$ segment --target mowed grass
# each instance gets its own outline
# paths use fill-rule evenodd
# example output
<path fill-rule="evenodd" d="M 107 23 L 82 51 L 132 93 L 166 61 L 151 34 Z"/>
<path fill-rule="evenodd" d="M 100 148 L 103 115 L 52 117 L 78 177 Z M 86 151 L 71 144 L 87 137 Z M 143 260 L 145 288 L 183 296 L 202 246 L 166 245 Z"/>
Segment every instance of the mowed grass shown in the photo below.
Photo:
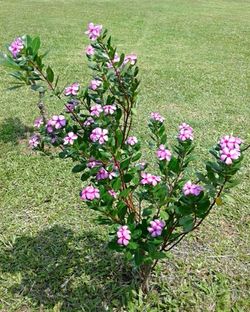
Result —
<path fill-rule="evenodd" d="M 107 229 L 93 224 L 95 214 L 87 210 L 79 200 L 80 180 L 71 173 L 71 162 L 42 156 L 27 149 L 27 141 L 33 121 L 38 113 L 36 106 L 37 99 L 36 94 L 25 88 L 17 92 L 5 91 L 11 81 L 5 71 L 1 70 L 0 103 L 0 311 L 182 311 L 249 311 L 249 204 L 250 200 L 249 187 L 249 154 L 245 159 L 243 168 L 239 174 L 241 182 L 232 192 L 232 199 L 213 211 L 202 227 L 174 250 L 171 258 L 159 264 L 152 279 L 152 288 L 146 299 L 140 294 L 128 299 L 130 287 L 122 255 L 113 254 L 106 249 Z M 140 102 L 133 132 L 145 142 L 148 138 L 147 119 L 151 111 L 158 111 L 165 116 L 169 137 L 174 138 L 179 123 L 185 121 L 191 124 L 195 130 L 196 153 L 203 159 L 207 156 L 209 147 L 215 143 L 221 135 L 232 132 L 250 143 L 249 69 L 250 25 L 250 1 L 210 0 L 128 0 L 65 1 L 37 0 L 1 0 L 0 5 L 0 46 L 3 51 L 5 43 L 22 34 L 41 35 L 43 50 L 51 49 L 47 61 L 60 75 L 62 85 L 75 81 L 86 83 L 90 78 L 83 52 L 88 41 L 83 33 L 89 20 L 102 24 L 110 30 L 120 52 L 136 52 L 140 68 L 141 88 Z M 63 105 L 55 100 L 47 99 L 50 112 L 59 112 Z M 197 166 L 204 165 L 200 159 Z"/>

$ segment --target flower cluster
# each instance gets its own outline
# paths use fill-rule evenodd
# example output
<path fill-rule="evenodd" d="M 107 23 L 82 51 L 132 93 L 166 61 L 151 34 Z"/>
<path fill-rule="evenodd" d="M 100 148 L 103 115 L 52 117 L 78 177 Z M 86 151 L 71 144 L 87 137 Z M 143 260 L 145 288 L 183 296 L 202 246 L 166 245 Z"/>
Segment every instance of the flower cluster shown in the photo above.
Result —
<path fill-rule="evenodd" d="M 194 140 L 193 139 L 193 128 L 189 125 L 185 123 L 182 123 L 179 127 L 179 133 L 178 137 L 180 141 Z"/>
<path fill-rule="evenodd" d="M 192 195 L 196 196 L 200 195 L 200 194 L 203 190 L 203 189 L 200 185 L 194 184 L 190 181 L 187 181 L 183 187 L 183 189 L 182 189 L 185 196 Z"/>
<path fill-rule="evenodd" d="M 94 130 L 93 128 L 91 135 L 90 134 L 90 139 L 94 142 L 98 142 L 100 144 L 104 144 L 107 140 L 108 142 L 108 131 L 107 129 L 95 128 Z"/>
<path fill-rule="evenodd" d="M 101 86 L 102 82 L 99 80 L 93 79 L 95 80 L 91 80 L 89 88 L 94 91 L 96 90 Z"/>
<path fill-rule="evenodd" d="M 148 173 L 142 172 L 141 175 L 142 179 L 141 180 L 141 184 L 146 185 L 151 185 L 155 186 L 161 181 L 161 177 L 159 176 L 153 175 Z"/>
<path fill-rule="evenodd" d="M 74 83 L 69 86 L 65 88 L 64 93 L 67 96 L 73 95 L 71 96 L 76 96 L 80 88 L 80 87 L 79 83 L 76 82 Z"/>
<path fill-rule="evenodd" d="M 158 112 L 152 112 L 150 116 L 151 116 L 151 120 L 161 122 L 159 123 L 163 123 L 165 119 L 165 118 L 161 116 Z"/>
<path fill-rule="evenodd" d="M 171 155 L 171 153 L 168 149 L 167 150 L 163 144 L 162 144 L 158 147 L 160 148 L 156 151 L 158 152 L 156 153 L 159 160 L 165 160 L 170 161 L 172 153 Z"/>
<path fill-rule="evenodd" d="M 43 121 L 42 117 L 39 117 L 35 119 L 34 123 L 34 127 L 36 128 L 40 128 L 41 126 L 42 124 L 43 126 Z"/>
<path fill-rule="evenodd" d="M 102 25 L 94 25 L 93 23 L 89 23 L 88 26 L 88 30 L 84 33 L 88 35 L 89 39 L 93 41 L 97 39 L 100 35 L 102 30 Z"/>
<path fill-rule="evenodd" d="M 18 56 L 24 47 L 24 43 L 22 39 L 20 37 L 16 38 L 11 44 L 10 43 L 9 50 L 15 59 Z"/>
<path fill-rule="evenodd" d="M 64 139 L 64 145 L 71 144 L 69 145 L 73 145 L 75 140 L 78 138 L 78 134 L 77 136 L 74 132 L 69 132 L 65 138 Z"/>
<path fill-rule="evenodd" d="M 150 222 L 150 227 L 146 228 L 148 229 L 148 231 L 152 237 L 156 237 L 161 235 L 164 227 L 165 227 L 165 221 L 157 219 L 154 220 Z"/>
<path fill-rule="evenodd" d="M 128 246 L 126 245 L 128 245 L 131 238 L 131 232 L 128 228 L 128 226 L 124 225 L 126 226 L 122 226 L 118 229 L 117 234 L 118 239 L 117 242 L 120 245 Z"/>
<path fill-rule="evenodd" d="M 40 143 L 40 136 L 36 135 L 34 135 L 30 138 L 29 142 L 29 146 L 32 148 L 37 148 Z"/>
<path fill-rule="evenodd" d="M 88 186 L 82 190 L 80 196 L 82 200 L 87 201 L 92 201 L 96 199 L 99 199 L 100 198 L 100 194 L 99 189 L 95 188 L 92 186 Z"/>
<path fill-rule="evenodd" d="M 89 56 L 90 56 L 94 55 L 95 51 L 95 49 L 90 45 L 88 45 L 85 50 L 86 54 Z"/>
<path fill-rule="evenodd" d="M 46 125 L 46 129 L 48 133 L 54 133 L 52 132 L 56 129 L 60 129 L 66 126 L 66 120 L 64 116 L 62 115 L 56 115 L 52 116 L 52 119 L 48 120 L 48 121 Z"/>
<path fill-rule="evenodd" d="M 137 60 L 137 55 L 133 53 L 132 54 L 126 55 L 124 59 L 124 64 L 127 64 L 129 61 L 131 65 L 135 65 L 135 64 Z"/>
<path fill-rule="evenodd" d="M 135 136 L 131 136 L 130 138 L 129 136 L 125 142 L 127 144 L 133 146 L 138 143 L 138 140 Z"/>
<path fill-rule="evenodd" d="M 233 135 L 227 135 L 223 137 L 222 137 L 220 141 L 219 140 L 220 152 L 220 157 L 221 161 L 225 163 L 226 165 L 230 165 L 234 162 L 233 161 L 239 158 L 241 153 L 240 152 L 240 145 L 242 144 L 242 140 L 240 138 L 232 136 Z"/>

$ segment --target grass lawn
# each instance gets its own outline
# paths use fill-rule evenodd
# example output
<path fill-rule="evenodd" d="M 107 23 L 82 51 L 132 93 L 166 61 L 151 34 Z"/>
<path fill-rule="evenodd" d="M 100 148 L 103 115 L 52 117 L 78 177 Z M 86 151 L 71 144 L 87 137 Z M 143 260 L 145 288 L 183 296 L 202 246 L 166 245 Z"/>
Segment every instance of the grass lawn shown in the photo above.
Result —
<path fill-rule="evenodd" d="M 71 174 L 71 162 L 42 156 L 27 149 L 27 141 L 32 123 L 38 112 L 36 108 L 37 97 L 28 88 L 13 92 L 5 91 L 12 79 L 1 69 L 0 95 L 0 291 L 0 311 L 140 311 L 150 312 L 157 311 L 221 311 L 250 311 L 249 290 L 249 247 L 250 157 L 245 157 L 244 166 L 238 177 L 243 181 L 232 192 L 233 200 L 215 208 L 203 226 L 173 251 L 173 257 L 158 264 L 152 280 L 152 289 L 146 299 L 136 295 L 128 302 L 126 296 L 129 286 L 121 269 L 123 265 L 122 257 L 106 250 L 107 229 L 93 225 L 95 214 L 87 210 L 79 200 L 80 180 Z M 234 132 L 250 143 L 249 69 L 250 27 L 250 2 L 246 0 L 92 0 L 0 0 L 0 49 L 18 35 L 26 33 L 41 36 L 44 50 L 51 49 L 47 60 L 61 76 L 61 82 L 66 84 L 76 80 L 86 84 L 90 77 L 83 51 L 88 41 L 83 33 L 89 20 L 106 26 L 111 32 L 119 51 L 134 52 L 138 55 L 141 81 L 141 91 L 139 111 L 133 132 L 146 141 L 148 133 L 146 126 L 150 111 L 159 111 L 165 118 L 170 137 L 174 137 L 179 123 L 185 121 L 195 128 L 197 151 L 204 159 L 208 149 L 223 134 Z M 62 107 L 58 101 L 46 99 L 51 112 L 58 112 Z"/>

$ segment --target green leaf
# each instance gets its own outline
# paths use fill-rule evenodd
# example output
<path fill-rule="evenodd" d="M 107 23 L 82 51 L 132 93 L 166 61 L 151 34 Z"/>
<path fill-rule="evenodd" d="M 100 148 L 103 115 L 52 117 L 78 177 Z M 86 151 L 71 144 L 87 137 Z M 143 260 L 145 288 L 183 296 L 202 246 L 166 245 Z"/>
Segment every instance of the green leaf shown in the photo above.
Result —
<path fill-rule="evenodd" d="M 139 160 L 141 158 L 142 154 L 141 152 L 137 152 L 132 158 L 132 160 L 133 162 Z"/>
<path fill-rule="evenodd" d="M 77 173 L 82 171 L 85 170 L 86 166 L 86 164 L 84 163 L 80 163 L 82 164 L 78 164 L 72 168 L 72 173 Z"/>
<path fill-rule="evenodd" d="M 33 55 L 36 55 L 40 47 L 41 41 L 40 43 L 40 39 L 39 37 L 35 37 L 32 42 L 32 45 Z"/>
<path fill-rule="evenodd" d="M 48 81 L 52 83 L 54 79 L 54 73 L 50 66 L 48 66 L 46 70 L 47 76 Z"/>
<path fill-rule="evenodd" d="M 120 190 L 121 186 L 121 180 L 118 176 L 116 179 L 113 179 L 112 184 L 112 188 L 116 191 Z"/>
<path fill-rule="evenodd" d="M 144 217 L 151 215 L 153 212 L 154 211 L 150 208 L 147 208 L 143 210 L 142 215 Z"/>
<path fill-rule="evenodd" d="M 124 177 L 124 182 L 127 183 L 128 183 L 133 179 L 133 175 L 131 174 L 125 174 Z"/>
<path fill-rule="evenodd" d="M 130 158 L 128 158 L 124 160 L 120 163 L 120 168 L 123 169 L 123 170 L 128 168 L 130 162 Z"/>
<path fill-rule="evenodd" d="M 117 207 L 118 212 L 117 210 L 118 217 L 122 220 L 123 220 L 127 212 L 127 207 L 125 203 L 121 201 L 120 201 L 117 206 Z"/>
<path fill-rule="evenodd" d="M 187 232 L 191 231 L 193 227 L 193 217 L 191 215 L 187 215 L 185 216 L 181 218 L 180 217 L 179 224 L 183 226 L 184 231 Z"/>

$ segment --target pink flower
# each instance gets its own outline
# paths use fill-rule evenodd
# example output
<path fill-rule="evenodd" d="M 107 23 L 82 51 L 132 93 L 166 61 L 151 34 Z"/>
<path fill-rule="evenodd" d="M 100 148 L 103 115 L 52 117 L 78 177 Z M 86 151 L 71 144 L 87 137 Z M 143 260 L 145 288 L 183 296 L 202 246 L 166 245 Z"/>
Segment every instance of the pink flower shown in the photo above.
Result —
<path fill-rule="evenodd" d="M 34 123 L 34 127 L 39 128 L 40 128 L 41 125 L 43 125 L 43 121 L 42 117 L 39 117 L 35 119 Z"/>
<path fill-rule="evenodd" d="M 89 126 L 94 123 L 94 119 L 91 117 L 89 117 L 84 121 L 83 126 L 87 127 L 88 126 Z"/>
<path fill-rule="evenodd" d="M 111 196 L 116 199 L 117 197 L 117 193 L 112 189 L 107 192 L 111 195 L 109 196 Z"/>
<path fill-rule="evenodd" d="M 109 115 L 110 113 L 110 115 L 114 114 L 114 113 L 116 110 L 116 105 L 106 105 L 104 106 L 103 107 L 104 113 L 105 115 Z"/>
<path fill-rule="evenodd" d="M 120 60 L 120 58 L 118 54 L 116 52 L 114 58 L 112 61 L 112 62 L 107 63 L 107 67 L 110 68 L 114 67 L 113 66 L 113 64 L 118 63 Z"/>
<path fill-rule="evenodd" d="M 128 226 L 122 226 L 118 229 L 117 234 L 118 239 L 117 242 L 120 246 L 121 245 L 127 246 L 128 245 L 131 238 L 131 232 L 128 228 Z"/>
<path fill-rule="evenodd" d="M 88 35 L 89 39 L 94 41 L 95 40 L 100 36 L 102 28 L 102 25 L 94 25 L 93 23 L 89 23 L 88 26 L 88 30 L 84 33 Z"/>
<path fill-rule="evenodd" d="M 193 140 L 193 128 L 189 125 L 185 123 L 182 123 L 179 127 L 179 133 L 178 138 L 180 141 Z"/>
<path fill-rule="evenodd" d="M 31 148 L 35 148 L 39 145 L 40 141 L 40 137 L 38 135 L 34 135 L 30 138 L 29 143 L 29 145 Z"/>
<path fill-rule="evenodd" d="M 54 124 L 51 119 L 49 120 L 48 121 L 46 125 L 46 129 L 48 133 L 52 133 L 54 130 Z"/>
<path fill-rule="evenodd" d="M 67 144 L 73 145 L 74 141 L 75 140 L 79 137 L 73 132 L 69 132 L 68 134 L 64 139 L 64 145 L 68 145 Z"/>
<path fill-rule="evenodd" d="M 100 168 L 100 169 L 97 174 L 96 177 L 97 180 L 103 180 L 109 178 L 109 175 L 108 170 L 107 172 L 104 168 Z"/>
<path fill-rule="evenodd" d="M 77 95 L 78 92 L 80 87 L 79 83 L 75 83 L 77 82 L 74 83 L 69 86 L 65 88 L 64 93 L 66 96 L 73 95 L 73 96 Z"/>
<path fill-rule="evenodd" d="M 148 231 L 152 237 L 156 237 L 161 235 L 162 233 L 162 231 L 165 226 L 165 222 L 161 220 L 157 219 L 156 219 L 150 222 L 150 224 L 151 226 L 147 228 L 148 230 Z"/>
<path fill-rule="evenodd" d="M 94 55 L 95 51 L 95 49 L 90 45 L 88 45 L 85 50 L 86 54 L 89 56 Z"/>
<path fill-rule="evenodd" d="M 125 143 L 132 146 L 138 143 L 138 140 L 135 136 L 131 136 L 130 138 L 129 136 Z"/>
<path fill-rule="evenodd" d="M 220 157 L 221 161 L 228 165 L 230 165 L 234 162 L 232 161 L 235 160 L 239 158 L 240 156 L 240 151 L 237 149 L 229 149 L 227 146 L 220 151 Z"/>
<path fill-rule="evenodd" d="M 124 64 L 127 64 L 129 61 L 131 65 L 135 65 L 136 61 L 137 61 L 137 57 L 136 54 L 132 54 L 134 53 L 130 54 L 126 56 L 125 55 Z"/>
<path fill-rule="evenodd" d="M 90 113 L 92 116 L 96 116 L 99 117 L 100 113 L 103 112 L 103 109 L 101 105 L 99 104 L 97 104 L 93 106 L 90 108 Z"/>
<path fill-rule="evenodd" d="M 157 121 L 161 123 L 163 123 L 165 119 L 165 118 L 161 116 L 158 112 L 152 112 L 151 115 L 151 119 L 155 121 Z"/>
<path fill-rule="evenodd" d="M 102 83 L 100 80 L 91 80 L 89 88 L 93 90 L 94 91 L 98 89 L 98 87 L 100 87 Z"/>
<path fill-rule="evenodd" d="M 62 115 L 56 116 L 58 115 L 54 115 L 50 121 L 50 123 L 55 129 L 59 129 L 65 127 L 66 123 L 66 120 L 64 116 Z"/>
<path fill-rule="evenodd" d="M 185 196 L 191 195 L 198 196 L 201 192 L 202 190 L 203 192 L 203 188 L 200 186 L 196 184 L 192 184 L 191 180 L 190 182 L 189 180 L 188 183 L 187 181 L 183 187 L 183 192 Z"/>
<path fill-rule="evenodd" d="M 88 162 L 87 165 L 88 168 L 92 168 L 102 165 L 102 163 L 101 162 L 97 160 L 92 157 L 91 157 Z"/>
<path fill-rule="evenodd" d="M 20 37 L 17 38 L 11 43 L 9 47 L 9 51 L 10 51 L 14 58 L 16 58 L 18 54 L 20 54 L 21 51 L 24 47 L 24 43 Z"/>
<path fill-rule="evenodd" d="M 222 137 L 219 142 L 221 149 L 227 148 L 231 150 L 234 149 L 240 150 L 240 146 L 243 142 L 240 138 L 232 136 L 233 135 L 227 135 L 223 137 Z"/>
<path fill-rule="evenodd" d="M 89 200 L 91 201 L 95 199 L 99 199 L 100 198 L 100 194 L 99 189 L 95 188 L 92 186 L 88 186 L 81 191 L 81 196 L 80 194 L 81 199 L 87 201 L 85 200 Z"/>
<path fill-rule="evenodd" d="M 172 153 L 171 155 L 171 152 L 169 150 L 168 151 L 162 143 L 159 147 L 159 150 L 158 148 L 156 155 L 157 153 L 157 157 L 160 159 L 158 160 L 165 160 L 170 161 Z"/>
<path fill-rule="evenodd" d="M 107 142 L 108 140 L 108 131 L 107 129 L 95 128 L 94 130 L 93 128 L 91 135 L 90 134 L 90 139 L 94 142 L 99 142 L 99 144 L 104 144 L 106 140 Z"/>
<path fill-rule="evenodd" d="M 151 185 L 156 186 L 161 180 L 162 179 L 158 176 L 153 175 L 148 173 L 142 172 L 141 175 L 142 179 L 141 180 L 141 184 L 145 185 L 148 184 L 146 185 Z"/>

